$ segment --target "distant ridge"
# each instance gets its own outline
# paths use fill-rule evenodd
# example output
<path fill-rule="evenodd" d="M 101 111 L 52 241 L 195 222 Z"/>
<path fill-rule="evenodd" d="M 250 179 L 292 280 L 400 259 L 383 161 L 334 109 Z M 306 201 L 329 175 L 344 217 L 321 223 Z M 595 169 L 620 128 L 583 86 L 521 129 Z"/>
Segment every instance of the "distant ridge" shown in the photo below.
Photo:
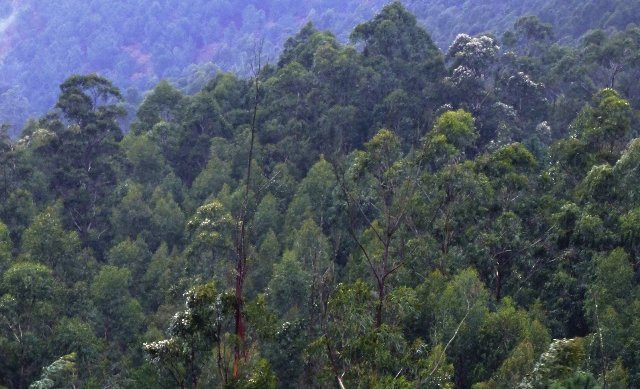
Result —
<path fill-rule="evenodd" d="M 138 104 L 142 94 L 162 79 L 169 79 L 188 93 L 198 90 L 218 69 L 240 73 L 247 72 L 247 61 L 257 41 L 264 40 L 264 51 L 270 59 L 277 58 L 285 40 L 311 19 L 319 29 L 331 30 L 343 43 L 357 24 L 370 18 L 386 4 L 387 0 L 347 1 L 268 1 L 249 0 L 241 2 L 195 0 L 187 2 L 167 0 L 63 0 L 52 2 L 37 2 L 33 0 L 12 0 L 12 13 L 0 22 L 0 123 L 11 123 L 15 135 L 27 118 L 41 115 L 56 101 L 56 86 L 71 74 L 96 72 L 110 79 L 127 94 L 127 100 L 132 105 Z M 475 1 L 405 0 L 404 4 L 414 13 L 441 49 L 446 49 L 457 33 L 503 32 L 520 16 L 534 14 L 555 25 L 558 39 L 575 39 L 591 28 L 621 28 L 640 19 L 640 1 L 550 0 L 479 2 Z"/>

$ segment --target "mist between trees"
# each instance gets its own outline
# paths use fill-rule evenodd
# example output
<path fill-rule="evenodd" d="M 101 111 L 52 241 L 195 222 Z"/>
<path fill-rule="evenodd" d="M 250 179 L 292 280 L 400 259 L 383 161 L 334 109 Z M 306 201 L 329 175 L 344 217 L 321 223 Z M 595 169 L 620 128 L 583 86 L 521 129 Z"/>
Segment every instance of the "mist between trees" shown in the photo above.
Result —
<path fill-rule="evenodd" d="M 392 3 L 352 31 L 349 45 L 309 24 L 287 40 L 278 61 L 269 63 L 257 44 L 246 77 L 221 72 L 190 96 L 164 80 L 142 99 L 129 128 L 121 128 L 126 98 L 107 78 L 94 74 L 70 76 L 62 85 L 52 112 L 28 123 L 14 140 L 4 126 L 0 148 L 0 384 L 8 388 L 126 387 L 329 388 L 623 388 L 640 386 L 640 164 L 639 115 L 640 30 L 632 26 L 620 31 L 591 31 L 572 47 L 558 43 L 553 28 L 534 17 L 519 18 L 502 36 L 458 34 L 444 54 L 401 3 Z"/>

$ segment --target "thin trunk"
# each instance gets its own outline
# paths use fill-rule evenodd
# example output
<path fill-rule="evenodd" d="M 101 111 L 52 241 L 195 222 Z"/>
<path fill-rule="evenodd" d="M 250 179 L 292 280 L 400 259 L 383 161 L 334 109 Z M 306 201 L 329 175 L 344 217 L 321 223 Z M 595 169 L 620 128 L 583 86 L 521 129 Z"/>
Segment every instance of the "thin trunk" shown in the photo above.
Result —
<path fill-rule="evenodd" d="M 443 240 L 442 247 L 442 251 L 445 256 L 448 254 L 449 248 L 449 239 L 451 234 L 450 230 L 451 228 L 450 224 L 449 205 L 452 200 L 452 196 L 450 187 L 447 181 L 445 184 L 446 198 L 445 197 L 444 225 Z"/>
<path fill-rule="evenodd" d="M 376 309 L 375 324 L 376 328 L 378 328 L 382 325 L 383 319 L 383 311 L 385 295 L 385 284 L 384 280 L 378 281 L 378 301 Z"/>
<path fill-rule="evenodd" d="M 191 351 L 191 368 L 192 380 L 193 388 L 196 389 L 198 388 L 198 375 L 196 369 L 197 369 L 195 365 L 195 349 L 192 344 Z"/>
<path fill-rule="evenodd" d="M 334 375 L 335 378 L 338 384 L 341 389 L 345 389 L 345 387 L 343 383 L 341 375 L 340 376 L 339 371 L 335 355 L 332 348 L 331 347 L 330 342 L 325 332 L 326 343 L 326 347 L 327 355 L 329 359 Z"/>
<path fill-rule="evenodd" d="M 220 377 L 224 385 L 225 384 L 226 386 L 227 380 L 227 370 L 224 366 L 223 363 L 222 342 L 218 340 L 217 345 L 217 365 Z M 217 329 L 218 339 L 221 339 L 221 335 L 222 331 L 219 325 Z"/>
<path fill-rule="evenodd" d="M 501 298 L 502 277 L 502 273 L 500 270 L 500 265 L 498 265 L 497 275 L 496 296 L 496 301 L 499 301 Z"/>
<path fill-rule="evenodd" d="M 450 227 L 449 215 L 448 212 L 445 214 L 444 231 L 444 238 L 442 248 L 443 254 L 446 256 L 448 254 L 449 248 L 449 237 L 450 231 L 449 233 Z"/>
<path fill-rule="evenodd" d="M 495 291 L 496 301 L 499 301 L 501 299 L 503 279 L 503 267 L 505 258 L 503 253 L 500 253 L 495 256 L 496 264 L 496 286 Z"/>
<path fill-rule="evenodd" d="M 447 343 L 442 351 L 442 352 L 436 361 L 431 372 L 429 373 L 428 377 L 431 377 L 437 370 L 440 366 L 441 362 L 446 355 L 447 350 L 459 333 L 460 329 L 467 318 L 471 309 L 471 304 L 467 301 L 467 308 L 466 312 L 464 316 L 456 328 L 452 336 Z"/>
<path fill-rule="evenodd" d="M 608 389 L 607 375 L 608 367 L 608 363 L 607 358 L 605 352 L 604 340 L 602 334 L 602 329 L 600 325 L 598 310 L 598 303 L 597 296 L 596 294 L 594 304 L 595 302 L 595 314 L 596 322 L 598 329 L 599 342 L 601 355 L 601 359 L 603 372 L 603 384 L 604 389 Z"/>
<path fill-rule="evenodd" d="M 611 88 L 614 88 L 615 82 L 616 77 L 622 66 L 617 64 L 613 65 L 613 68 L 610 79 L 610 83 L 609 87 Z"/>
<path fill-rule="evenodd" d="M 259 93 L 259 76 L 261 68 L 260 59 L 260 51 L 257 57 L 257 66 L 254 70 L 253 78 L 255 94 L 250 129 L 251 129 L 249 151 L 247 161 L 247 167 L 245 180 L 245 190 L 240 220 L 239 236 L 237 239 L 237 256 L 236 271 L 235 294 L 235 327 L 236 343 L 234 352 L 233 377 L 238 379 L 239 371 L 239 364 L 242 356 L 246 357 L 246 353 L 244 349 L 245 335 L 245 327 L 243 310 L 244 306 L 243 294 L 244 284 L 246 273 L 247 247 L 246 227 L 247 221 L 248 206 L 252 168 L 251 170 L 254 149 Z"/>
<path fill-rule="evenodd" d="M 24 387 L 24 375 L 25 377 L 24 365 L 21 365 L 20 372 L 20 374 L 18 386 L 19 389 L 23 389 Z"/>
<path fill-rule="evenodd" d="M 386 293 L 386 278 L 389 274 L 388 267 L 389 250 L 391 238 L 391 236 L 388 231 L 385 238 L 384 247 L 384 251 L 382 261 L 382 268 L 379 276 L 377 280 L 378 292 L 378 301 L 376 309 L 375 323 L 375 327 L 378 328 L 382 325 L 383 321 L 384 302 Z"/>
<path fill-rule="evenodd" d="M 243 306 L 244 304 L 243 295 L 244 273 L 243 260 L 239 258 L 236 269 L 237 275 L 236 274 L 235 297 L 235 328 L 236 342 L 234 355 L 233 374 L 234 379 L 238 377 L 239 369 L 239 362 L 243 353 L 245 336 L 245 327 L 243 313 Z"/>

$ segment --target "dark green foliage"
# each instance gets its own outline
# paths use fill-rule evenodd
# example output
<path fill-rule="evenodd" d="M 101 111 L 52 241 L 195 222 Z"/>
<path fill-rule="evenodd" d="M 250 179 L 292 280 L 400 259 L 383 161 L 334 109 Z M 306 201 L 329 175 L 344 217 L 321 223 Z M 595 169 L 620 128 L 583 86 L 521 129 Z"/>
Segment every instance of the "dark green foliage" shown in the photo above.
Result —
<path fill-rule="evenodd" d="M 638 29 L 632 26 L 618 31 L 594 30 L 569 47 L 556 39 L 583 34 L 584 21 L 557 28 L 546 4 L 569 7 L 593 26 L 618 26 L 635 4 L 610 3 L 614 11 L 604 21 L 600 4 L 542 1 L 518 5 L 509 2 L 484 4 L 464 2 L 461 14 L 475 13 L 466 31 L 476 32 L 485 19 L 504 36 L 459 34 L 444 54 L 414 16 L 397 1 L 381 8 L 379 15 L 354 28 L 351 44 L 343 44 L 344 32 L 337 28 L 337 36 L 308 24 L 286 42 L 281 59 L 259 69 L 252 79 L 225 73 L 209 76 L 195 74 L 190 96 L 164 80 L 143 98 L 130 91 L 123 94 L 105 77 L 76 74 L 62 84 L 55 111 L 26 125 L 18 139 L 9 138 L 6 125 L 0 131 L 0 386 L 13 389 L 61 387 L 188 388 L 353 388 L 639 388 L 640 384 L 640 159 Z M 227 16 L 261 29 L 280 7 L 297 13 L 307 5 L 284 1 L 275 10 L 262 2 L 244 13 L 224 2 L 212 2 Z M 199 19 L 161 23 L 147 31 L 161 42 L 163 34 L 188 42 L 203 21 L 221 21 L 205 12 Z M 111 6 L 123 12 L 149 4 L 148 14 L 165 9 L 170 1 L 128 6 L 116 1 Z M 86 54 L 91 62 L 111 47 L 96 35 Z M 507 27 L 516 14 L 489 15 L 514 8 L 537 11 Z M 321 15 L 320 27 L 340 25 L 341 15 Z M 443 2 L 431 1 L 446 20 L 457 20 Z M 169 53 L 156 53 L 160 71 L 170 66 Z M 331 1 L 325 6 L 346 12 L 361 8 Z M 170 55 L 182 58 L 189 50 L 177 45 Z M 449 33 L 443 25 L 434 24 L 438 40 Z M 132 124 L 121 128 L 126 111 Z M 186 5 L 173 3 L 177 16 Z M 405 2 L 420 10 L 425 4 Z"/>

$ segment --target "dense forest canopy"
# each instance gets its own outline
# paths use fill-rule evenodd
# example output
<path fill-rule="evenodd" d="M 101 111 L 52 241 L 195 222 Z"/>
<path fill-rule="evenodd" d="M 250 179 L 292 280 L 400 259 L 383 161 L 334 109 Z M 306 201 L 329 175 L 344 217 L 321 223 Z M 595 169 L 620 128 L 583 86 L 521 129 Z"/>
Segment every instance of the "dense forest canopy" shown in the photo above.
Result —
<path fill-rule="evenodd" d="M 388 0 L 346 1 L 254 1 L 195 0 L 185 1 L 159 0 L 61 0 L 53 2 L 29 0 L 3 0 L 0 5 L 0 123 L 13 124 L 12 134 L 16 136 L 26 119 L 46 113 L 55 103 L 57 86 L 71 74 L 97 73 L 111 80 L 121 89 L 130 114 L 123 122 L 128 124 L 144 94 L 162 79 L 171 79 L 184 92 L 191 94 L 201 89 L 209 78 L 219 70 L 247 74 L 256 42 L 263 41 L 264 55 L 274 62 L 279 56 L 285 41 L 310 20 L 320 29 L 332 31 L 341 43 L 346 43 L 351 32 L 355 26 L 369 19 L 386 4 Z M 475 1 L 405 0 L 404 4 L 430 33 L 438 46 L 445 51 L 458 33 L 474 34 L 490 32 L 501 35 L 521 16 L 536 15 L 555 28 L 555 39 L 572 42 L 594 28 L 623 30 L 631 23 L 636 23 L 640 13 L 640 3 L 636 0 L 589 0 Z"/>
<path fill-rule="evenodd" d="M 82 72 L 62 80 L 47 114 L 28 122 L 15 138 L 7 125 L 0 130 L 0 388 L 412 388 L 640 388 L 640 84 L 640 30 L 633 23 L 633 2 L 609 2 L 611 13 L 602 12 L 593 1 L 554 16 L 553 22 L 566 21 L 569 14 L 592 14 L 591 25 L 564 22 L 558 29 L 534 16 L 514 17 L 500 34 L 455 34 L 442 50 L 443 31 L 434 39 L 404 4 L 393 2 L 354 26 L 348 42 L 309 22 L 290 34 L 276 59 L 268 43 L 247 57 L 249 73 L 239 75 L 220 71 L 190 94 L 171 82 L 148 78 L 153 90 L 136 101 L 104 75 Z M 51 24 L 59 28 L 86 28 L 86 37 L 111 14 L 139 15 L 128 11 L 145 4 L 147 12 L 172 5 L 178 15 L 183 2 L 111 2 L 108 11 L 86 1 L 78 7 L 96 15 L 75 25 Z M 466 26 L 474 30 L 486 5 L 462 1 L 459 13 L 476 12 Z M 277 2 L 303 19 L 302 2 Z M 181 25 L 205 34 L 220 31 L 194 22 Z M 48 69 L 24 69 L 32 78 L 47 77 Z M 0 9 L 5 15 L 28 3 L 16 2 Z M 75 13 L 59 4 L 41 4 L 60 13 Z M 181 39 L 180 30 L 161 30 L 170 38 Z M 584 35 L 570 44 L 558 37 Z M 358 10 L 337 1 L 333 9 Z M 111 46 L 98 40 L 96 53 Z M 231 3 L 211 2 L 231 11 Z"/>

